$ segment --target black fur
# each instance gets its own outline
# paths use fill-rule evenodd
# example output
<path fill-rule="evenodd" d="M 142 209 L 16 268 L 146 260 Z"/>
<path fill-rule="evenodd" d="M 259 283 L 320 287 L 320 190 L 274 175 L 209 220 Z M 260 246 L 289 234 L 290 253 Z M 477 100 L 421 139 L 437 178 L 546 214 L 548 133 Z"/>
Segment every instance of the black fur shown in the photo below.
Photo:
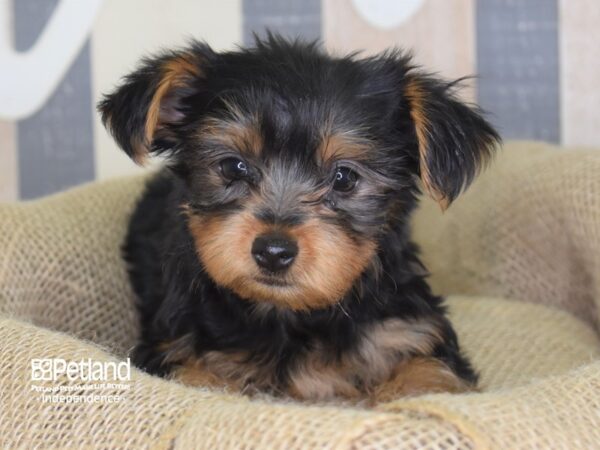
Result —
<path fill-rule="evenodd" d="M 483 162 L 491 153 L 498 136 L 477 111 L 458 101 L 452 94 L 452 85 L 420 72 L 405 55 L 394 51 L 364 60 L 354 56 L 331 58 L 316 46 L 270 36 L 253 48 L 217 54 L 204 44 L 194 43 L 184 51 L 198 66 L 203 76 L 187 79 L 172 95 L 168 106 L 176 109 L 175 120 L 166 120 L 152 142 L 146 143 L 149 151 L 169 155 L 169 167 L 150 182 L 132 218 L 124 249 L 139 306 L 142 335 L 133 357 L 136 364 L 151 373 L 167 375 L 172 368 L 157 346 L 191 333 L 197 356 L 211 350 L 247 352 L 253 360 L 274 365 L 280 386 L 284 387 L 299 356 L 317 344 L 324 346 L 334 358 L 355 347 L 366 327 L 388 318 L 422 318 L 438 323 L 444 341 L 432 352 L 462 378 L 473 383 L 477 377 L 466 359 L 460 354 L 456 336 L 446 317 L 441 298 L 432 294 L 414 244 L 409 239 L 408 219 L 418 200 L 420 171 L 419 144 L 405 87 L 412 80 L 418 80 L 426 95 L 423 106 L 428 122 L 427 162 L 435 188 L 452 201 L 470 182 Z M 357 130 L 373 149 L 353 165 L 360 174 L 360 187 L 354 195 L 340 195 L 330 190 L 317 201 L 336 213 L 324 218 L 352 237 L 376 242 L 378 250 L 373 262 L 338 303 L 325 308 L 294 311 L 276 307 L 256 313 L 255 304 L 216 284 L 200 262 L 180 204 L 190 204 L 192 214 L 226 216 L 238 213 L 250 192 L 261 189 L 272 192 L 318 190 L 331 181 L 328 171 L 313 161 L 321 126 L 333 115 L 336 130 Z M 222 157 L 232 153 L 198 137 L 199 124 L 207 117 L 221 118 L 232 101 L 244 114 L 260 116 L 264 160 L 273 164 L 257 167 L 249 181 L 218 187 L 207 175 Z M 131 142 L 142 140 L 146 113 L 160 80 L 160 66 L 181 53 L 174 52 L 147 61 L 99 105 L 105 122 L 128 155 L 137 152 Z M 287 219 L 275 214 L 275 204 L 266 202 L 270 207 L 256 213 L 264 221 L 288 220 L 293 225 L 306 219 L 305 210 L 286 204 Z M 286 179 L 285 186 L 272 180 Z"/>

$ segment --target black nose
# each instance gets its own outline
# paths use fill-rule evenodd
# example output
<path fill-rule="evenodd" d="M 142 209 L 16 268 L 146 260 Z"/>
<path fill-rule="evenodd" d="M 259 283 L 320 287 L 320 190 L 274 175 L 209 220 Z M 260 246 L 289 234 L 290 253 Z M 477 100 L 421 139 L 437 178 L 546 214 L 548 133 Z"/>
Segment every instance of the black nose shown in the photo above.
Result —
<path fill-rule="evenodd" d="M 253 243 L 251 252 L 256 262 L 260 267 L 272 272 L 280 272 L 290 267 L 298 253 L 298 247 L 295 242 L 281 235 L 274 235 L 263 235 L 256 238 Z"/>

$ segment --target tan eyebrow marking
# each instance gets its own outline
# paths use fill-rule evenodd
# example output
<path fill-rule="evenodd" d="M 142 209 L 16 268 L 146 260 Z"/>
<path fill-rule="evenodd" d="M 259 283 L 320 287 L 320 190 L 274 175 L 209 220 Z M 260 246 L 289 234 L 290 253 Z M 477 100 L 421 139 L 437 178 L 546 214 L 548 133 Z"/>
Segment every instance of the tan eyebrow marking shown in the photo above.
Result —
<path fill-rule="evenodd" d="M 358 135 L 352 131 L 336 131 L 332 132 L 326 131 L 323 135 L 322 141 L 317 150 L 317 156 L 320 162 L 325 162 L 337 159 L 349 159 L 358 160 L 365 159 L 372 149 L 371 143 L 366 139 Z"/>
<path fill-rule="evenodd" d="M 204 120 L 199 132 L 200 139 L 212 142 L 219 143 L 251 156 L 257 156 L 261 153 L 264 143 L 261 131 L 259 117 L 246 114 L 234 105 L 229 105 L 229 115 L 223 119 L 211 117 Z"/>

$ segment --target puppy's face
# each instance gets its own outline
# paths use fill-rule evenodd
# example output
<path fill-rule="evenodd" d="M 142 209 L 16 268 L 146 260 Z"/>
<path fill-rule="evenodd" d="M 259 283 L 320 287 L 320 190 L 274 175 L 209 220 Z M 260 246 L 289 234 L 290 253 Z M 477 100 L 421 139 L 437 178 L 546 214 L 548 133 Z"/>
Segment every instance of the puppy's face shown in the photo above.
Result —
<path fill-rule="evenodd" d="M 379 236 L 390 208 L 391 190 L 399 182 L 379 167 L 375 142 L 363 137 L 349 124 L 335 119 L 336 110 L 303 112 L 302 100 L 270 91 L 253 98 L 230 96 L 225 107 L 199 121 L 196 141 L 188 147 L 197 149 L 195 156 L 182 162 L 188 175 L 191 196 L 188 209 L 189 225 L 204 267 L 216 282 L 232 289 L 243 298 L 271 302 L 296 309 L 323 306 L 340 299 L 365 269 L 373 262 Z"/>
<path fill-rule="evenodd" d="M 187 191 L 183 206 L 202 266 L 219 285 L 229 288 L 243 298 L 295 309 L 320 308 L 338 301 L 353 289 L 364 270 L 377 270 L 382 263 L 376 255 L 386 235 L 404 227 L 420 185 L 445 208 L 471 181 L 482 161 L 490 154 L 498 135 L 475 111 L 455 100 L 448 85 L 419 73 L 410 66 L 407 58 L 394 54 L 365 60 L 329 58 L 313 46 L 289 43 L 272 37 L 249 50 L 217 54 L 201 43 L 148 61 L 99 106 L 105 122 L 125 151 L 140 163 L 151 153 L 168 153 L 173 171 L 184 180 Z"/>

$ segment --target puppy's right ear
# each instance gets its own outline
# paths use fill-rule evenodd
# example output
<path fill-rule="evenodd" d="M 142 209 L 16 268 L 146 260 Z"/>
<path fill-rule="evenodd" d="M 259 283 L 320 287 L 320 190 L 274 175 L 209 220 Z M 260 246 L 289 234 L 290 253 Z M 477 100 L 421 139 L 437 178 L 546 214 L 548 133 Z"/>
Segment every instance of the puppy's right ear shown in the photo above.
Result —
<path fill-rule="evenodd" d="M 181 123 L 187 114 L 185 100 L 199 91 L 205 79 L 205 71 L 215 54 L 208 45 L 194 42 L 188 48 L 178 51 L 166 53 L 156 57 L 143 60 L 138 69 L 125 77 L 122 84 L 112 93 L 105 96 L 98 106 L 104 125 L 111 133 L 119 145 L 136 163 L 143 165 L 150 153 L 159 153 L 171 151 L 177 146 L 176 126 Z"/>

